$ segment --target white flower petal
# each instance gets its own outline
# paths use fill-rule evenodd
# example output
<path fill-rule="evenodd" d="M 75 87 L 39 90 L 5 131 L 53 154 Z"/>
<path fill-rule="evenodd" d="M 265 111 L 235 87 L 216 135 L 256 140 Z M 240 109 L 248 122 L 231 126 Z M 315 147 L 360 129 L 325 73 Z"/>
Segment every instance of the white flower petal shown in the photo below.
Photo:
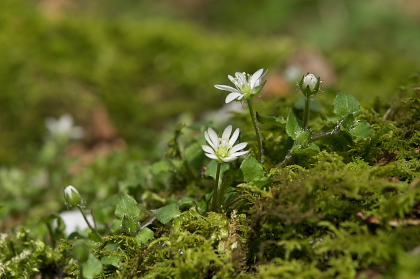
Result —
<path fill-rule="evenodd" d="M 232 147 L 236 141 L 237 140 L 239 136 L 240 130 L 241 129 L 237 128 L 230 139 L 229 142 L 229 143 Z"/>
<path fill-rule="evenodd" d="M 202 145 L 203 152 L 204 151 L 208 153 L 214 153 L 214 149 L 207 145 Z"/>
<path fill-rule="evenodd" d="M 228 91 L 231 92 L 235 92 L 239 93 L 239 91 L 237 89 L 230 86 L 224 85 L 214 85 L 214 87 L 220 90 Z"/>
<path fill-rule="evenodd" d="M 215 147 L 212 141 L 209 136 L 207 131 L 205 131 L 204 134 L 206 140 L 209 145 L 214 149 L 215 149 Z"/>
<path fill-rule="evenodd" d="M 227 96 L 225 100 L 225 102 L 226 104 L 231 102 L 236 99 L 240 100 L 241 98 L 242 100 L 243 95 L 240 93 L 233 92 L 228 95 Z"/>
<path fill-rule="evenodd" d="M 248 150 L 246 151 L 236 152 L 232 154 L 229 154 L 229 156 L 234 156 L 238 157 L 246 154 L 250 151 Z"/>
<path fill-rule="evenodd" d="M 219 159 L 216 155 L 207 153 L 205 153 L 206 156 L 211 159 L 219 160 Z"/>
<path fill-rule="evenodd" d="M 235 78 L 233 76 L 229 75 L 228 76 L 229 80 L 233 83 L 235 83 Z"/>
<path fill-rule="evenodd" d="M 215 150 L 217 150 L 218 146 L 218 136 L 215 131 L 211 128 L 208 128 L 208 135 L 210 139 L 213 144 L 214 151 Z"/>
<path fill-rule="evenodd" d="M 255 72 L 252 76 L 250 80 L 250 84 L 251 88 L 254 88 L 255 87 L 257 82 L 259 81 L 264 70 L 265 69 L 259 69 L 259 70 Z"/>
<path fill-rule="evenodd" d="M 230 126 L 226 127 L 222 135 L 222 138 L 225 139 L 229 139 L 232 132 L 232 125 L 228 125 Z"/>
<path fill-rule="evenodd" d="M 225 162 L 229 162 L 237 159 L 237 157 L 233 156 L 228 156 L 230 157 L 221 158 L 221 160 Z"/>
<path fill-rule="evenodd" d="M 230 149 L 229 153 L 234 153 L 246 147 L 248 143 L 246 142 L 242 142 L 244 143 L 240 143 L 234 146 Z"/>

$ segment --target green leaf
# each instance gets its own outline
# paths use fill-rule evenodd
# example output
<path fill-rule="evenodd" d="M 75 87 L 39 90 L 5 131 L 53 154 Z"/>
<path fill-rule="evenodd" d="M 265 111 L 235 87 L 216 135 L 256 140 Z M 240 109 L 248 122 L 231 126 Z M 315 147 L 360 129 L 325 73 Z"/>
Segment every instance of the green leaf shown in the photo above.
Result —
<path fill-rule="evenodd" d="M 300 146 L 296 145 L 293 147 L 292 148 L 291 152 L 292 154 L 307 155 L 312 155 L 312 154 L 320 152 L 320 150 L 318 146 L 314 143 L 311 143 L 308 147 L 304 148 L 303 148 Z"/>
<path fill-rule="evenodd" d="M 122 220 L 122 232 L 127 235 L 132 236 L 136 233 L 137 233 L 138 227 L 138 222 L 135 218 L 124 216 Z"/>
<path fill-rule="evenodd" d="M 153 164 L 152 164 L 150 169 L 152 173 L 156 175 L 161 173 L 164 172 L 168 172 L 172 169 L 171 168 L 170 164 L 167 159 L 163 159 L 159 161 Z"/>
<path fill-rule="evenodd" d="M 101 243 L 103 242 L 103 240 L 101 236 L 98 232 L 94 231 L 92 231 L 88 234 L 88 238 L 96 242 Z"/>
<path fill-rule="evenodd" d="M 148 228 L 143 228 L 135 237 L 135 239 L 137 243 L 139 246 L 147 244 L 150 240 L 154 238 L 154 232 Z"/>
<path fill-rule="evenodd" d="M 161 223 L 166 224 L 168 223 L 177 217 L 181 214 L 178 204 L 174 203 L 173 203 L 160 208 L 155 210 L 151 210 L 156 216 L 156 217 Z"/>
<path fill-rule="evenodd" d="M 356 137 L 360 137 L 363 138 L 367 137 L 372 133 L 372 129 L 370 125 L 370 124 L 365 121 L 361 121 L 359 122 L 355 122 L 353 126 L 349 131 L 350 134 Z"/>
<path fill-rule="evenodd" d="M 102 266 L 101 262 L 92 254 L 90 252 L 88 260 L 83 264 L 83 268 L 82 273 L 83 271 L 83 277 L 87 279 L 92 279 L 101 273 L 103 269 Z"/>
<path fill-rule="evenodd" d="M 207 170 L 205 172 L 205 176 L 209 176 L 213 178 L 214 179 L 216 179 L 217 165 L 218 163 L 214 160 L 212 160 L 208 166 Z M 220 171 L 220 175 L 223 176 L 223 173 L 230 169 L 230 165 L 228 164 L 222 164 L 221 167 Z"/>
<path fill-rule="evenodd" d="M 190 197 L 182 197 L 180 201 L 179 200 L 179 204 L 181 207 L 185 207 L 189 208 L 197 204 L 197 201 L 194 199 Z"/>
<path fill-rule="evenodd" d="M 258 181 L 264 178 L 264 170 L 262 165 L 256 160 L 254 156 L 250 155 L 245 158 L 240 167 L 240 170 L 241 168 L 243 175 L 245 183 L 246 182 Z"/>
<path fill-rule="evenodd" d="M 85 240 L 79 239 L 74 242 L 72 252 L 73 258 L 77 260 L 80 263 L 84 263 L 88 261 L 90 252 L 89 251 L 90 249 Z"/>
<path fill-rule="evenodd" d="M 333 111 L 336 115 L 343 116 L 350 114 L 357 115 L 360 111 L 360 103 L 351 95 L 343 92 L 339 92 L 333 102 Z"/>
<path fill-rule="evenodd" d="M 139 216 L 140 212 L 140 210 L 138 204 L 134 198 L 125 193 L 121 193 L 115 210 L 115 214 L 118 218 L 122 219 L 125 216 L 134 218 Z"/>
<path fill-rule="evenodd" d="M 101 261 L 102 265 L 111 265 L 117 268 L 119 268 L 120 263 L 121 259 L 121 257 L 116 255 L 109 255 L 101 258 Z"/>
<path fill-rule="evenodd" d="M 296 141 L 301 145 L 304 147 L 306 147 L 308 145 L 311 138 L 312 133 L 309 131 L 304 131 L 304 132 L 297 136 L 297 137 Z"/>
<path fill-rule="evenodd" d="M 257 111 L 256 116 L 257 120 L 262 124 L 271 124 L 277 126 L 282 127 L 286 124 L 286 120 L 282 117 L 266 116 L 264 116 L 260 115 Z"/>
<path fill-rule="evenodd" d="M 347 114 L 341 121 L 341 129 L 345 131 L 348 131 L 353 127 L 356 120 L 355 116 L 351 114 Z"/>
<path fill-rule="evenodd" d="M 305 131 L 302 124 L 301 123 L 297 117 L 292 113 L 290 113 L 286 121 L 286 131 L 289 136 L 294 140 L 297 140 L 298 136 L 304 132 Z"/>

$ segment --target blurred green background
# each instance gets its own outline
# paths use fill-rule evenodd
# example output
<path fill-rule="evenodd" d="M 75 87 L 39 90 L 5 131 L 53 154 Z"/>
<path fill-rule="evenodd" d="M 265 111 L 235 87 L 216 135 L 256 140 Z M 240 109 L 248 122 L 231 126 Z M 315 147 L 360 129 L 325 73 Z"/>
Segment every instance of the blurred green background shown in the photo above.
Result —
<path fill-rule="evenodd" d="M 313 72 L 324 80 L 323 89 L 325 98 L 331 98 L 339 90 L 355 95 L 365 106 L 373 103 L 377 98 L 390 102 L 398 87 L 420 68 L 420 5 L 418 1 L 330 0 L 307 1 L 303 0 L 284 1 L 272 0 L 250 1 L 184 0 L 151 1 L 117 0 L 86 1 L 78 0 L 1 0 L 0 8 L 0 165 L 6 166 L 31 164 L 46 135 L 45 117 L 57 117 L 65 113 L 73 115 L 76 124 L 83 127 L 89 134 L 82 143 L 87 149 L 102 141 L 124 143 L 130 148 L 137 149 L 140 157 L 152 159 L 164 153 L 156 143 L 160 131 L 184 113 L 189 112 L 194 120 L 200 120 L 204 111 L 222 108 L 226 94 L 214 88 L 213 84 L 228 84 L 227 75 L 239 71 L 253 72 L 260 68 L 269 69 L 267 88 L 260 99 L 274 99 L 297 93 L 294 73 Z"/>

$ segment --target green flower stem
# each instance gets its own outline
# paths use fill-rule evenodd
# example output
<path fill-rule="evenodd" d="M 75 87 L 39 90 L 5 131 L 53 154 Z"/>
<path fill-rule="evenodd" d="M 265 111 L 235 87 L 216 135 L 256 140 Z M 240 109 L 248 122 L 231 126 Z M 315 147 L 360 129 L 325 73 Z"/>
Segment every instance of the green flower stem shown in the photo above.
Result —
<path fill-rule="evenodd" d="M 308 122 L 309 118 L 310 110 L 310 97 L 306 95 L 305 96 L 305 106 L 303 120 L 303 126 L 305 130 L 307 127 Z"/>
<path fill-rule="evenodd" d="M 258 150 L 257 159 L 261 164 L 262 162 L 262 153 L 263 155 L 262 139 L 261 134 L 258 126 L 256 116 L 253 109 L 251 99 L 248 99 L 247 101 L 249 110 L 253 124 L 256 134 L 258 145 Z"/>
<path fill-rule="evenodd" d="M 217 163 L 216 177 L 215 181 L 214 186 L 213 196 L 211 209 L 215 212 L 218 212 L 220 208 L 219 201 L 219 192 L 218 190 L 219 186 L 219 182 L 221 166 L 222 163 Z"/>
<path fill-rule="evenodd" d="M 82 208 L 80 207 L 82 206 L 77 206 L 77 207 L 81 213 L 84 219 L 88 226 L 91 230 L 91 231 L 96 232 L 96 229 L 91 225 L 86 216 Z"/>

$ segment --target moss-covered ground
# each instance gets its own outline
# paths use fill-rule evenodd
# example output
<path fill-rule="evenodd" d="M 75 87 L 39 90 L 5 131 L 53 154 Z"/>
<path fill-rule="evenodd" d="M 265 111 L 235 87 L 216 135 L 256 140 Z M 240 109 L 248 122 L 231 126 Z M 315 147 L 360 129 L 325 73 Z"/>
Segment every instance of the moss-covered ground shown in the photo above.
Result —
<path fill-rule="evenodd" d="M 242 1 L 239 6 L 228 1 L 138 1 L 41 1 L 5 0 L 0 3 L 0 278 L 386 278 L 420 279 L 420 64 L 419 13 L 417 1 L 286 1 L 264 0 L 258 6 L 252 1 Z M 293 144 L 282 121 L 291 113 L 301 119 L 304 107 L 292 72 L 297 70 L 313 72 L 322 78 L 321 90 L 315 97 L 308 125 L 311 131 L 327 132 L 331 127 L 332 103 L 339 90 L 353 95 L 362 105 L 357 120 L 369 123 L 372 132 L 366 137 L 354 137 L 347 130 L 316 140 L 319 150 L 300 152 L 282 164 Z M 206 143 L 203 134 L 209 126 L 220 132 L 229 124 L 241 129 L 240 142 L 248 142 L 249 154 L 223 166 L 221 187 L 226 190 L 224 210 L 220 212 L 209 211 L 217 164 L 205 156 L 201 146 Z M 266 88 L 253 101 L 263 139 L 263 163 L 257 163 L 257 141 L 245 104 L 226 114 L 224 105 L 225 93 L 214 88 L 214 84 L 228 84 L 227 75 L 239 71 L 254 72 L 260 68 L 268 69 Z M 82 211 L 94 215 L 97 233 L 87 229 L 66 233 L 61 213 L 69 210 L 63 196 L 63 188 L 73 184 L 84 199 Z M 72 114 L 76 126 L 82 126 L 85 132 L 83 139 L 52 138 L 44 123 L 49 116 L 57 118 L 66 113 Z"/>

